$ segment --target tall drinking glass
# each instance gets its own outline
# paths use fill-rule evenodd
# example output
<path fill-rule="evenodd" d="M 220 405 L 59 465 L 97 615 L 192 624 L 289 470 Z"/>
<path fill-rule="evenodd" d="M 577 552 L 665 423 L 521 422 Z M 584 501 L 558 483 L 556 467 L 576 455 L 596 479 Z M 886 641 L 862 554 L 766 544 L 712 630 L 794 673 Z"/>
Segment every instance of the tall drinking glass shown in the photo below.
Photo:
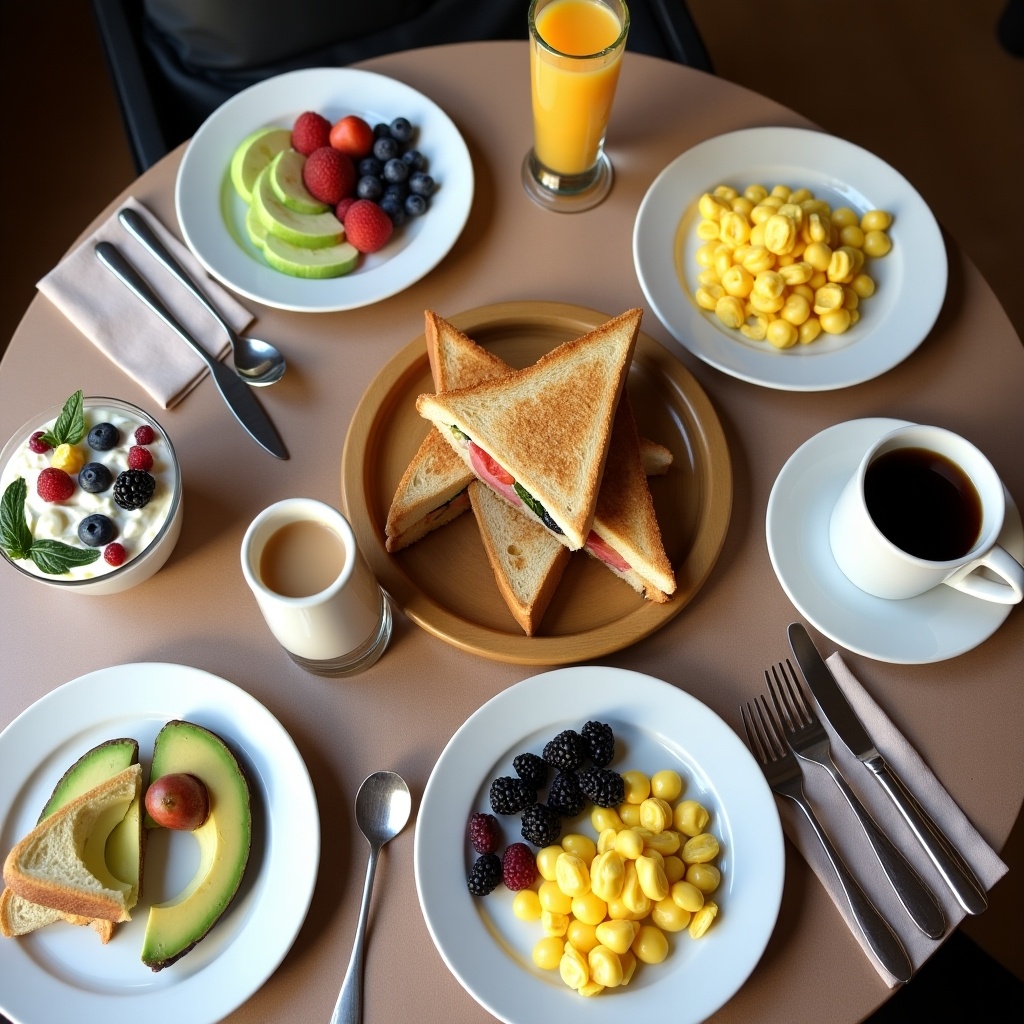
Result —
<path fill-rule="evenodd" d="M 531 0 L 529 16 L 534 144 L 522 167 L 522 181 L 527 192 L 540 206 L 560 212 L 576 212 L 596 206 L 610 191 L 613 176 L 611 164 L 603 147 L 629 27 L 629 12 L 623 0 Z"/>

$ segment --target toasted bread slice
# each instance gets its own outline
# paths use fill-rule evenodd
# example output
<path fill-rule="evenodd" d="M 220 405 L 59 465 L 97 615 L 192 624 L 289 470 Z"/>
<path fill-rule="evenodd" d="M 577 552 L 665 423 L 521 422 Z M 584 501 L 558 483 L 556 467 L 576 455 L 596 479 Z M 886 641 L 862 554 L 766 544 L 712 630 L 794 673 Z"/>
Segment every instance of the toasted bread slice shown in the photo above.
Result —
<path fill-rule="evenodd" d="M 582 548 L 591 529 L 615 414 L 632 358 L 642 313 L 634 308 L 581 337 L 562 344 L 530 366 L 472 387 L 417 398 L 417 411 L 435 424 L 476 475 L 515 506 L 525 508 L 572 550 Z"/>
<path fill-rule="evenodd" d="M 4 882 L 13 893 L 37 904 L 68 914 L 117 922 L 130 920 L 129 907 L 134 886 L 115 878 L 106 867 L 104 852 L 109 835 L 125 817 L 139 797 L 141 784 L 141 765 L 135 763 L 68 803 L 44 819 L 9 852 L 4 865 Z"/>
<path fill-rule="evenodd" d="M 103 945 L 110 941 L 114 928 L 114 923 L 106 920 L 68 914 L 34 903 L 15 894 L 6 886 L 0 894 L 0 933 L 5 937 L 18 937 L 32 932 L 42 927 L 61 921 L 80 926 L 89 925 L 97 932 Z"/>
<path fill-rule="evenodd" d="M 658 443 L 640 436 L 639 443 L 639 449 L 644 468 L 645 476 L 661 476 L 666 474 L 674 461 L 674 456 L 670 449 Z"/>
<path fill-rule="evenodd" d="M 499 589 L 513 616 L 527 635 L 534 634 L 554 594 L 571 554 L 568 548 L 555 539 L 547 528 L 510 507 L 489 488 L 475 480 L 467 488 L 485 550 Z"/>

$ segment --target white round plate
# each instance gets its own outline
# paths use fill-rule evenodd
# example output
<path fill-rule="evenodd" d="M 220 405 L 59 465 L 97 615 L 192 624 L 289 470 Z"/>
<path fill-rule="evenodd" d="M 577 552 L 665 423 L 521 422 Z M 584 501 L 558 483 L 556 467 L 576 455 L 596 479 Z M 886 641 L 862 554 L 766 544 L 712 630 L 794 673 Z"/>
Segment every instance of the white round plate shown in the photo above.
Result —
<path fill-rule="evenodd" d="M 842 646 L 863 656 L 890 663 L 917 664 L 936 662 L 962 654 L 983 642 L 1003 623 L 1013 607 L 972 598 L 948 586 L 940 586 L 914 598 L 888 601 L 865 593 L 848 580 L 836 564 L 829 544 L 829 524 L 833 506 L 866 450 L 880 436 L 908 422 L 900 419 L 870 418 L 842 422 L 824 430 L 801 445 L 784 465 L 770 493 L 766 519 L 767 544 L 772 564 L 782 586 L 794 605 L 817 629 Z M 1019 560 L 1024 554 L 1024 529 L 1019 511 L 1007 492 L 1007 516 L 1000 542 Z"/>
<path fill-rule="evenodd" d="M 634 225 L 633 250 L 635 267 L 644 295 L 665 327 L 689 352 L 729 375 L 766 387 L 799 391 L 831 390 L 858 384 L 886 372 L 910 355 L 930 332 L 944 301 L 947 281 L 947 253 L 938 224 L 921 196 L 902 175 L 876 156 L 851 143 L 820 132 L 796 128 L 762 127 L 737 131 L 706 140 L 681 154 L 658 175 L 642 202 Z M 766 342 L 754 342 L 720 324 L 714 313 L 701 309 L 693 298 L 697 285 L 697 203 L 700 195 L 722 183 L 742 190 L 755 183 L 807 188 L 833 208 L 846 205 L 860 213 L 879 208 L 893 213 L 892 250 L 883 258 L 871 260 L 869 269 L 877 284 L 876 293 L 863 303 L 861 320 L 843 335 L 821 336 L 811 344 L 778 351 Z"/>
<path fill-rule="evenodd" d="M 427 97 L 403 83 L 375 73 L 347 68 L 321 68 L 293 71 L 253 85 L 224 103 L 199 128 L 184 154 L 177 177 L 175 206 L 185 241 L 207 270 L 232 290 L 269 306 L 303 312 L 324 312 L 350 309 L 371 304 L 396 294 L 426 275 L 450 251 L 468 219 L 474 188 L 473 168 L 466 144 L 448 115 Z M 319 112 L 333 123 L 347 114 L 358 114 L 372 125 L 406 116 L 417 130 L 414 145 L 428 158 L 428 172 L 438 185 L 425 215 L 407 220 L 381 251 L 361 257 L 358 267 L 346 276 L 324 280 L 298 279 L 271 269 L 248 237 L 244 224 L 247 206 L 230 185 L 229 166 L 233 153 L 246 135 L 263 126 L 290 127 L 306 109 Z"/>
<path fill-rule="evenodd" d="M 76 1020 L 131 1024 L 208 1024 L 222 1019 L 248 999 L 278 967 L 299 932 L 310 902 L 319 864 L 319 820 L 313 788 L 305 764 L 289 735 L 265 707 L 236 685 L 198 669 L 172 664 L 125 664 L 96 671 L 59 687 L 29 707 L 0 734 L 0 848 L 5 853 L 33 827 L 57 780 L 81 754 L 104 740 L 121 737 L 138 739 L 144 772 L 148 771 L 155 735 L 168 720 L 185 719 L 207 727 L 225 739 L 247 771 L 253 807 L 253 841 L 245 876 L 232 905 L 205 938 L 179 962 L 155 974 L 139 960 L 149 904 L 175 895 L 188 882 L 198 862 L 198 847 L 191 834 L 157 829 L 148 838 L 143 898 L 129 923 L 116 925 L 111 943 L 103 946 L 91 928 L 57 923 L 20 938 L 0 940 L 0 1010 L 15 1024 Z"/>
<path fill-rule="evenodd" d="M 449 741 L 427 782 L 415 833 L 415 872 L 420 905 L 433 940 L 449 969 L 483 1008 L 507 1024 L 524 1024 L 584 1018 L 591 1024 L 620 1024 L 624 1020 L 671 1020 L 679 1024 L 694 1024 L 710 1016 L 734 995 L 759 961 L 774 927 L 782 896 L 784 857 L 782 833 L 774 799 L 757 764 L 736 734 L 710 709 L 680 689 L 646 675 L 610 667 L 580 666 L 551 671 L 526 679 L 497 695 L 471 716 Z M 523 751 L 541 752 L 545 743 L 565 728 L 579 729 L 591 718 L 609 723 L 616 734 L 615 769 L 637 768 L 648 773 L 674 767 L 686 782 L 685 794 L 703 803 L 712 814 L 708 828 L 720 840 L 722 883 L 713 897 L 721 912 L 710 930 L 697 941 L 684 932 L 669 936 L 670 953 L 661 965 L 640 964 L 628 987 L 606 991 L 580 1005 L 581 997 L 562 982 L 557 972 L 541 971 L 532 964 L 531 950 L 542 934 L 539 922 L 521 922 L 511 913 L 513 894 L 501 885 L 484 899 L 471 896 L 465 881 L 476 855 L 465 838 L 468 818 L 473 811 L 490 811 L 487 792 L 494 777 L 514 775 L 512 759 Z M 517 815 L 500 819 L 507 844 L 520 840 Z M 565 829 L 594 834 L 588 820 Z"/>

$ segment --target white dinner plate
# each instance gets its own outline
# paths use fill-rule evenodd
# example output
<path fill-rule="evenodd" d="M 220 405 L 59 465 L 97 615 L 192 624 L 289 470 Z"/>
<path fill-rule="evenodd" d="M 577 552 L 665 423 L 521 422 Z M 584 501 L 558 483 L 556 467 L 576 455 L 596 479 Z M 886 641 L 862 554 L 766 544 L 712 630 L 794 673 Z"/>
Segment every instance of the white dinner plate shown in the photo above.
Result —
<path fill-rule="evenodd" d="M 657 176 L 642 202 L 634 225 L 633 250 L 635 267 L 644 295 L 668 331 L 691 353 L 725 373 L 756 384 L 784 390 L 808 391 L 836 389 L 867 381 L 887 371 L 909 356 L 930 332 L 944 301 L 947 281 L 947 254 L 938 224 L 921 196 L 902 175 L 875 155 L 849 142 L 817 131 L 794 128 L 762 127 L 737 131 L 706 140 L 681 154 Z M 874 295 L 862 303 L 860 321 L 842 335 L 822 335 L 811 344 L 779 351 L 766 342 L 752 342 L 720 323 L 714 313 L 701 309 L 693 298 L 700 269 L 696 262 L 699 196 L 723 183 L 741 190 L 754 183 L 808 188 L 832 207 L 847 206 L 860 213 L 884 208 L 895 217 L 889 232 L 894 246 L 885 257 L 870 260 L 868 268 L 878 287 Z"/>
<path fill-rule="evenodd" d="M 247 1000 L 276 969 L 299 932 L 310 902 L 319 864 L 319 820 L 313 788 L 304 762 L 287 732 L 263 705 L 236 685 L 198 669 L 175 664 L 153 663 L 112 666 L 75 679 L 35 702 L 0 734 L 0 848 L 4 855 L 33 827 L 57 780 L 83 752 L 108 739 L 130 737 L 138 740 L 144 772 L 148 770 L 155 735 L 168 720 L 187 719 L 210 729 L 227 741 L 248 774 L 253 810 L 252 848 L 242 885 L 227 912 L 202 941 L 179 962 L 154 973 L 139 960 L 149 904 L 174 896 L 188 882 L 198 862 L 198 846 L 190 833 L 153 830 L 147 845 L 143 895 L 130 923 L 116 925 L 111 943 L 103 946 L 91 928 L 57 923 L 20 938 L 0 940 L 0 1010 L 15 1024 L 48 1024 L 53 1021 L 103 1021 L 109 1024 L 207 1024 L 221 1019 Z"/>
<path fill-rule="evenodd" d="M 347 68 L 318 68 L 293 71 L 253 85 L 224 103 L 200 126 L 182 158 L 176 185 L 176 210 L 185 241 L 208 271 L 234 291 L 270 306 L 302 312 L 325 312 L 362 307 L 394 295 L 425 276 L 450 251 L 467 221 L 474 192 L 473 168 L 466 144 L 448 115 L 427 97 L 403 83 L 375 73 Z M 249 133 L 263 126 L 291 127 L 298 115 L 307 110 L 317 111 L 333 123 L 347 114 L 359 115 L 372 125 L 406 116 L 417 130 L 413 145 L 428 158 L 428 172 L 438 185 L 425 215 L 407 219 L 381 251 L 361 257 L 358 267 L 346 276 L 324 280 L 298 279 L 272 269 L 249 239 L 244 223 L 247 208 L 230 183 L 229 165 L 236 148 Z"/>
<path fill-rule="evenodd" d="M 908 423 L 904 419 L 870 418 L 841 422 L 810 438 L 794 452 L 781 470 L 770 493 L 766 518 L 767 543 L 771 561 L 782 587 L 798 610 L 821 632 L 849 650 L 880 661 L 905 664 L 932 663 L 960 655 L 982 643 L 1004 622 L 1013 607 L 974 598 L 944 584 L 911 599 L 889 600 L 870 596 L 850 582 L 835 562 L 829 542 L 829 523 L 834 503 L 867 449 L 882 435 Z M 1024 529 L 1017 507 L 1007 491 L 1007 514 L 1000 541 L 1018 560 L 1024 556 Z"/>
<path fill-rule="evenodd" d="M 611 667 L 583 666 L 555 670 L 526 679 L 495 696 L 464 723 L 443 750 L 425 789 L 415 835 L 415 875 L 420 904 L 433 941 L 456 979 L 487 1011 L 507 1024 L 525 1024 L 585 1018 L 591 1024 L 662 1020 L 685 1024 L 704 1020 L 731 998 L 756 966 L 772 933 L 781 901 L 784 872 L 783 837 L 774 799 L 757 764 L 736 734 L 714 712 L 686 692 L 653 677 Z M 685 796 L 701 801 L 711 813 L 708 829 L 719 839 L 722 882 L 713 897 L 721 911 L 709 931 L 696 941 L 683 932 L 669 936 L 670 953 L 661 965 L 640 964 L 628 987 L 608 990 L 585 1002 L 561 981 L 558 972 L 541 971 L 532 964 L 531 950 L 542 934 L 539 922 L 520 922 L 511 911 L 513 895 L 502 884 L 485 898 L 471 896 L 465 881 L 476 855 L 465 838 L 468 818 L 473 811 L 490 811 L 488 792 L 493 778 L 515 774 L 511 760 L 524 750 L 540 754 L 545 743 L 565 728 L 579 729 L 591 718 L 609 723 L 616 734 L 615 770 L 635 768 L 650 774 L 665 767 L 677 770 L 686 782 Z M 518 816 L 500 818 L 506 843 L 520 841 Z M 595 836 L 588 820 L 574 829 Z"/>

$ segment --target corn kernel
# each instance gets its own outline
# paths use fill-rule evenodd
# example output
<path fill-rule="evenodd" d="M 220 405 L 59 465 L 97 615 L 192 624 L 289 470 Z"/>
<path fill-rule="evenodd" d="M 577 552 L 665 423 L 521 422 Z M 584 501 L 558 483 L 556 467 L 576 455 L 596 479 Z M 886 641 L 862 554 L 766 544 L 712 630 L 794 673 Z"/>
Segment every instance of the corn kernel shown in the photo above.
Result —
<path fill-rule="evenodd" d="M 763 185 L 757 184 L 750 184 L 744 191 L 743 195 L 753 203 L 759 203 L 768 195 L 768 191 Z"/>
<path fill-rule="evenodd" d="M 885 231 L 891 226 L 893 218 L 891 214 L 886 211 L 880 210 L 869 210 L 862 217 L 860 221 L 860 228 L 866 233 L 874 230 Z"/>
<path fill-rule="evenodd" d="M 625 953 L 619 954 L 621 963 L 623 968 L 623 979 L 620 987 L 627 985 L 631 979 L 635 971 L 637 961 L 635 956 L 631 950 L 627 950 Z"/>
<path fill-rule="evenodd" d="M 814 270 L 820 271 L 824 272 L 828 268 L 832 254 L 832 250 L 826 242 L 822 241 L 813 241 L 805 247 L 803 255 L 804 260 L 810 264 Z"/>
<path fill-rule="evenodd" d="M 733 211 L 740 214 L 749 219 L 749 216 L 755 204 L 752 200 L 745 196 L 738 196 L 730 204 Z"/>
<path fill-rule="evenodd" d="M 815 290 L 813 310 L 819 316 L 830 311 L 838 309 L 842 307 L 844 297 L 841 285 L 832 282 L 821 286 Z"/>
<path fill-rule="evenodd" d="M 622 830 L 616 837 L 615 849 L 624 860 L 629 859 L 634 860 L 643 853 L 644 841 L 642 835 L 636 830 L 631 828 Z"/>
<path fill-rule="evenodd" d="M 852 288 L 860 298 L 869 298 L 874 294 L 875 288 L 875 281 L 867 274 L 862 272 L 856 275 L 850 283 Z"/>
<path fill-rule="evenodd" d="M 720 884 L 721 874 L 717 867 L 708 863 L 688 864 L 685 879 L 707 896 L 714 892 Z"/>
<path fill-rule="evenodd" d="M 680 907 L 669 897 L 656 903 L 651 912 L 651 922 L 665 932 L 679 932 L 686 928 L 691 920 L 691 912 Z"/>
<path fill-rule="evenodd" d="M 570 920 L 566 935 L 566 940 L 581 953 L 585 955 L 599 943 L 596 933 L 596 926 L 574 918 Z"/>
<path fill-rule="evenodd" d="M 538 898 L 542 911 L 567 914 L 571 911 L 571 897 L 563 892 L 555 880 L 546 880 L 541 885 L 538 891 Z"/>
<path fill-rule="evenodd" d="M 524 889 L 517 892 L 513 902 L 513 912 L 516 918 L 525 921 L 535 921 L 540 919 L 542 910 L 537 892 L 532 889 Z"/>
<path fill-rule="evenodd" d="M 789 200 L 791 193 L 790 189 L 787 185 L 778 184 L 771 189 L 771 197 L 780 199 L 783 203 Z"/>
<path fill-rule="evenodd" d="M 591 997 L 598 994 L 604 990 L 605 987 L 594 981 L 589 981 L 577 990 L 579 995 L 586 997 Z"/>
<path fill-rule="evenodd" d="M 644 833 L 644 853 L 648 855 L 668 856 L 677 853 L 681 844 L 680 834 L 666 827 L 661 833 Z"/>
<path fill-rule="evenodd" d="M 785 281 L 780 272 L 770 270 L 759 273 L 754 279 L 752 293 L 769 298 L 776 298 L 782 296 L 785 286 Z"/>
<path fill-rule="evenodd" d="M 840 229 L 839 237 L 842 244 L 858 248 L 863 247 L 865 239 L 865 233 L 859 225 L 846 225 Z"/>
<path fill-rule="evenodd" d="M 639 879 L 636 868 L 636 862 L 628 860 L 625 864 L 625 872 L 621 897 L 623 903 L 631 913 L 645 916 L 650 911 L 651 901 L 640 885 Z"/>
<path fill-rule="evenodd" d="M 745 316 L 742 302 L 738 297 L 725 295 L 715 305 L 715 315 L 722 323 L 731 328 L 737 328 L 743 323 Z"/>
<path fill-rule="evenodd" d="M 648 898 L 655 903 L 666 898 L 669 892 L 669 886 L 662 861 L 649 856 L 643 855 L 636 860 L 636 872 L 641 889 Z"/>
<path fill-rule="evenodd" d="M 716 196 L 709 193 L 704 193 L 698 201 L 698 209 L 702 218 L 708 221 L 718 222 L 722 213 L 729 209 L 728 203 Z"/>
<path fill-rule="evenodd" d="M 780 213 L 776 213 L 765 222 L 765 228 L 764 243 L 770 251 L 778 255 L 787 253 L 791 250 L 796 239 L 796 225 L 792 219 Z"/>
<path fill-rule="evenodd" d="M 621 962 L 615 952 L 605 946 L 599 945 L 588 954 L 588 964 L 592 981 L 605 987 L 612 988 L 621 985 L 623 974 Z"/>
<path fill-rule="evenodd" d="M 798 340 L 800 344 L 808 344 L 814 341 L 821 333 L 821 326 L 819 321 L 816 317 L 811 317 L 798 327 Z"/>
<path fill-rule="evenodd" d="M 774 348 L 783 349 L 791 347 L 797 343 L 798 337 L 798 332 L 796 327 L 786 319 L 779 318 L 774 320 L 767 326 L 766 339 Z"/>
<path fill-rule="evenodd" d="M 578 833 L 570 833 L 562 837 L 561 844 L 564 851 L 575 854 L 588 866 L 597 854 L 596 843 L 588 836 Z"/>
<path fill-rule="evenodd" d="M 605 828 L 599 834 L 597 845 L 597 853 L 602 854 L 615 848 L 616 840 L 618 833 L 614 828 Z M 593 874 L 593 867 L 591 864 L 592 870 Z"/>
<path fill-rule="evenodd" d="M 590 873 L 586 864 L 578 855 L 564 852 L 556 861 L 556 884 L 561 891 L 569 897 L 580 896 L 590 891 L 591 887 Z"/>
<path fill-rule="evenodd" d="M 594 894 L 607 903 L 621 895 L 625 872 L 623 858 L 614 848 L 598 855 L 591 866 L 591 888 Z"/>
<path fill-rule="evenodd" d="M 562 981 L 569 987 L 576 990 L 583 988 L 589 981 L 589 970 L 587 962 L 583 955 L 570 944 L 566 943 L 559 964 L 559 971 Z"/>
<path fill-rule="evenodd" d="M 605 920 L 607 913 L 607 903 L 591 890 L 584 894 L 573 898 L 571 912 L 574 919 L 590 925 L 596 925 Z"/>
<path fill-rule="evenodd" d="M 668 856 L 664 857 L 664 867 L 667 879 L 671 885 L 684 878 L 686 870 L 686 865 L 679 856 L 673 854 Z"/>
<path fill-rule="evenodd" d="M 731 248 L 746 243 L 749 238 L 751 226 L 746 217 L 740 214 L 730 210 L 722 213 L 719 223 L 719 236 L 724 243 Z"/>
<path fill-rule="evenodd" d="M 780 317 L 797 327 L 804 323 L 810 315 L 811 311 L 810 304 L 803 295 L 794 293 L 789 295 L 779 313 Z"/>
<path fill-rule="evenodd" d="M 643 925 L 634 940 L 631 949 L 637 959 L 645 963 L 654 964 L 663 962 L 668 952 L 668 944 L 664 934 L 660 929 L 653 925 Z"/>
<path fill-rule="evenodd" d="M 639 930 L 639 923 L 627 920 L 615 920 L 604 922 L 596 926 L 595 933 L 599 943 L 619 954 L 629 950 L 636 935 Z"/>
<path fill-rule="evenodd" d="M 698 802 L 694 800 L 686 800 L 678 804 L 674 811 L 673 820 L 675 829 L 689 837 L 695 836 L 704 831 L 710 819 L 708 811 Z"/>
<path fill-rule="evenodd" d="M 720 849 L 719 843 L 716 837 L 709 833 L 701 833 L 700 835 L 690 838 L 684 845 L 682 851 L 682 858 L 687 864 L 706 863 L 711 861 L 718 856 Z"/>
<path fill-rule="evenodd" d="M 891 248 L 891 241 L 888 235 L 884 231 L 878 230 L 871 230 L 866 233 L 863 248 L 865 254 L 872 257 L 881 257 L 887 254 Z"/>
<path fill-rule="evenodd" d="M 755 275 L 764 271 L 773 269 L 775 262 L 775 256 L 763 244 L 755 245 L 751 244 L 746 247 L 742 255 L 741 262 L 744 269 Z"/>
<path fill-rule="evenodd" d="M 547 910 L 543 910 L 541 916 L 541 926 L 546 936 L 553 936 L 560 937 L 566 934 L 569 922 L 569 918 L 567 914 L 554 912 Z"/>
<path fill-rule="evenodd" d="M 594 830 L 600 834 L 603 831 L 608 828 L 612 828 L 619 832 L 624 827 L 616 811 L 612 808 L 594 807 L 591 813 L 591 823 Z"/>
<path fill-rule="evenodd" d="M 625 802 L 640 805 L 650 794 L 650 779 L 644 774 L 636 770 L 628 770 L 622 774 L 625 796 Z"/>
<path fill-rule="evenodd" d="M 719 239 L 719 226 L 717 222 L 713 220 L 701 220 L 698 225 L 696 231 L 697 237 L 704 241 L 709 241 Z"/>
<path fill-rule="evenodd" d="M 543 879 L 554 882 L 556 877 L 555 866 L 557 859 L 564 851 L 558 843 L 539 849 L 536 859 L 538 871 Z"/>
<path fill-rule="evenodd" d="M 852 209 L 848 207 L 839 207 L 832 211 L 831 221 L 839 228 L 851 225 L 857 225 L 860 219 Z"/>
<path fill-rule="evenodd" d="M 641 803 L 640 808 L 641 826 L 653 833 L 657 834 L 669 827 L 672 822 L 673 812 L 671 806 L 663 799 L 656 797 L 650 797 Z"/>
<path fill-rule="evenodd" d="M 850 311 L 841 307 L 818 315 L 822 331 L 831 334 L 840 334 L 849 329 L 852 319 Z"/>
<path fill-rule="evenodd" d="M 639 825 L 639 804 L 624 803 L 618 806 L 617 810 L 625 828 L 629 829 Z"/>
<path fill-rule="evenodd" d="M 689 925 L 689 933 L 692 938 L 697 939 L 704 935 L 716 917 L 718 912 L 717 904 L 712 901 L 707 901 L 699 911 L 695 913 Z"/>
<path fill-rule="evenodd" d="M 765 339 L 769 322 L 768 315 L 763 313 L 756 313 L 748 315 L 745 321 L 740 327 L 740 331 L 743 336 L 753 341 L 762 341 Z"/>
<path fill-rule="evenodd" d="M 713 191 L 714 196 L 722 200 L 727 203 L 730 203 L 738 197 L 739 193 L 734 187 L 720 183 Z"/>
<path fill-rule="evenodd" d="M 743 298 L 750 294 L 754 281 L 754 277 L 743 265 L 731 265 L 721 277 L 721 283 L 720 288 L 727 294 Z M 653 791 L 654 780 L 652 777 L 652 793 Z"/>
<path fill-rule="evenodd" d="M 562 957 L 564 944 L 561 938 L 556 936 L 544 936 L 534 946 L 532 952 L 533 963 L 541 970 L 557 970 Z"/>
<path fill-rule="evenodd" d="M 693 913 L 700 909 L 704 903 L 704 894 L 693 883 L 683 880 L 679 880 L 672 884 L 670 891 L 670 896 L 679 907 Z"/>

